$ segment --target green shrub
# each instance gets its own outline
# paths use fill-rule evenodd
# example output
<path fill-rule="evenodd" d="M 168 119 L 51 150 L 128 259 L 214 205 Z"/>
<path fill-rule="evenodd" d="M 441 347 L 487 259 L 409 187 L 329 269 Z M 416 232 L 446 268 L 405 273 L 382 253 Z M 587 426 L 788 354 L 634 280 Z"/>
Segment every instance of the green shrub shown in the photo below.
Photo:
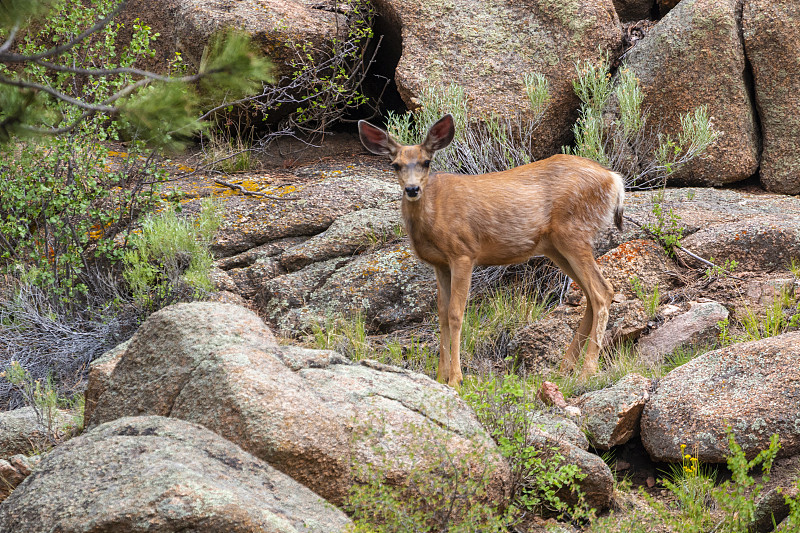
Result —
<path fill-rule="evenodd" d="M 466 382 L 462 393 L 466 401 L 472 406 L 481 422 L 497 443 L 501 453 L 509 462 L 511 469 L 511 511 L 519 516 L 528 512 L 541 513 L 545 512 L 554 513 L 559 517 L 577 520 L 590 519 L 595 513 L 585 504 L 578 484 L 585 476 L 576 465 L 567 464 L 558 450 L 535 443 L 532 431 L 534 425 L 529 415 L 541 408 L 534 398 L 535 391 L 523 380 L 514 373 L 503 376 L 495 376 L 483 381 Z M 570 505 L 559 496 L 564 490 L 575 494 L 579 504 Z"/>
<path fill-rule="evenodd" d="M 123 275 L 135 300 L 143 309 L 156 310 L 180 299 L 195 299 L 214 288 L 208 276 L 214 259 L 209 251 L 212 239 L 221 222 L 220 210 L 211 200 L 202 202 L 200 213 L 195 220 L 178 216 L 174 209 L 168 208 L 161 212 L 145 217 L 140 232 L 132 234 L 129 240 L 129 247 L 123 254 Z"/>
<path fill-rule="evenodd" d="M 653 188 L 663 186 L 667 178 L 704 151 L 715 141 L 720 133 L 714 131 L 706 107 L 700 107 L 681 117 L 681 131 L 676 138 L 660 133 L 657 127 L 648 127 L 649 113 L 641 108 L 644 96 L 633 72 L 623 65 L 613 80 L 611 76 L 608 55 L 598 65 L 588 60 L 576 63 L 577 76 L 573 83 L 573 90 L 582 102 L 579 118 L 573 128 L 574 146 L 564 148 L 564 152 L 592 159 L 622 174 L 628 188 Z"/>
<path fill-rule="evenodd" d="M 531 112 L 512 119 L 493 114 L 489 116 L 477 116 L 471 111 L 463 88 L 455 84 L 423 88 L 419 97 L 419 108 L 413 113 L 399 114 L 390 113 L 386 130 L 403 144 L 415 144 L 421 142 L 429 127 L 446 113 L 452 114 L 455 121 L 456 135 L 450 146 L 436 153 L 432 164 L 437 170 L 475 174 L 504 170 L 534 161 L 531 153 L 533 134 L 549 102 L 548 82 L 544 76 L 539 74 L 524 74 L 523 80 Z"/>
<path fill-rule="evenodd" d="M 39 426 L 44 429 L 44 442 L 31 442 L 34 451 L 45 450 L 60 443 L 81 431 L 83 427 L 83 420 L 84 396 L 79 394 L 71 398 L 65 398 L 60 396 L 50 376 L 43 379 L 35 379 L 16 361 L 12 361 L 0 375 L 7 382 L 21 395 L 26 405 L 33 408 Z M 72 423 L 65 425 L 61 419 L 61 409 L 71 409 L 74 413 Z"/>

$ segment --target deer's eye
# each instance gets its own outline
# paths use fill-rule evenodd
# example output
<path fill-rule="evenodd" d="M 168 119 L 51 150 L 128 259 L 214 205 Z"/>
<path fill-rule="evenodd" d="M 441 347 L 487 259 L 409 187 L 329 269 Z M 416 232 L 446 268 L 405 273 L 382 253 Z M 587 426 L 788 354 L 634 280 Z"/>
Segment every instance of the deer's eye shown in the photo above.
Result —
<path fill-rule="evenodd" d="M 391 165 L 394 170 L 394 171 L 398 172 L 399 171 L 401 167 L 400 164 L 396 163 L 392 163 L 392 165 Z"/>
<path fill-rule="evenodd" d="M 431 160 L 426 160 L 422 162 L 422 166 L 425 168 L 429 168 L 431 163 Z"/>

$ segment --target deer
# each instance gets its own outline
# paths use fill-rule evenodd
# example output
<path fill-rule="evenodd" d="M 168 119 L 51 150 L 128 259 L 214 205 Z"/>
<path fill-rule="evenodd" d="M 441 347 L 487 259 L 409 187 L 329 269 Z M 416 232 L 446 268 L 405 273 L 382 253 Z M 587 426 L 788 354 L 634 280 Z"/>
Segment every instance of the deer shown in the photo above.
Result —
<path fill-rule="evenodd" d="M 460 345 L 463 317 L 470 289 L 473 269 L 477 266 L 521 264 L 533 256 L 546 256 L 579 286 L 586 298 L 585 312 L 559 367 L 561 373 L 571 373 L 584 355 L 580 378 L 584 380 L 596 372 L 614 289 L 603 276 L 593 255 L 593 239 L 599 231 L 613 222 L 621 231 L 625 188 L 620 175 L 589 159 L 561 154 L 508 170 L 472 175 L 429 171 L 434 153 L 447 147 L 455 136 L 454 118 L 448 113 L 430 127 L 422 143 L 414 146 L 400 144 L 384 130 L 362 120 L 358 123 L 360 140 L 369 152 L 387 157 L 402 188 L 401 214 L 413 251 L 418 258 L 434 268 L 437 285 L 437 307 L 440 329 L 438 380 L 456 388 L 460 387 L 463 377 L 460 360 Z"/>

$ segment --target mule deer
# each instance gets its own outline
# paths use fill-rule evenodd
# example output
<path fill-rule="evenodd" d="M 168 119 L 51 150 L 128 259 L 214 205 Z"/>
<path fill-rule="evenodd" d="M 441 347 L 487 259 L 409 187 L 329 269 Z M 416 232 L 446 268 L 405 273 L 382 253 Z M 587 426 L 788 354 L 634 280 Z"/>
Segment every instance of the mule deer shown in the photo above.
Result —
<path fill-rule="evenodd" d="M 359 122 L 360 139 L 371 153 L 390 156 L 392 166 L 403 189 L 402 216 L 414 251 L 419 258 L 434 267 L 437 281 L 437 303 L 440 326 L 438 379 L 455 387 L 461 384 L 460 343 L 463 316 L 470 286 L 472 270 L 477 265 L 503 265 L 523 262 L 535 255 L 546 255 L 579 286 L 587 298 L 585 313 L 561 364 L 561 372 L 572 371 L 588 340 L 581 377 L 595 373 L 614 289 L 602 275 L 593 256 L 592 240 L 598 231 L 613 220 L 621 229 L 624 194 L 623 181 L 619 175 L 590 160 L 575 156 L 560 155 L 508 170 L 479 175 L 463 175 L 447 173 L 429 173 L 430 162 L 435 152 L 448 146 L 454 137 L 454 120 L 448 113 L 431 127 L 421 145 L 403 146 L 384 131 L 363 120 Z"/>

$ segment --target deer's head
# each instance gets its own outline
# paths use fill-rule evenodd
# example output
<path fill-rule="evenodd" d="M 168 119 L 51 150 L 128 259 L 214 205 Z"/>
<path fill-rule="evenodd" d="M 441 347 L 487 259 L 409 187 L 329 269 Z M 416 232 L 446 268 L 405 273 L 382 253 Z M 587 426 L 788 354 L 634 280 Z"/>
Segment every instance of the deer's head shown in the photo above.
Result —
<path fill-rule="evenodd" d="M 362 143 L 372 153 L 389 156 L 394 171 L 404 191 L 405 198 L 409 201 L 416 201 L 421 198 L 425 188 L 429 174 L 431 160 L 435 152 L 448 146 L 451 142 L 455 132 L 453 115 L 447 114 L 430 127 L 424 141 L 420 145 L 409 146 L 400 144 L 385 131 L 363 120 L 359 121 L 359 132 Z"/>

